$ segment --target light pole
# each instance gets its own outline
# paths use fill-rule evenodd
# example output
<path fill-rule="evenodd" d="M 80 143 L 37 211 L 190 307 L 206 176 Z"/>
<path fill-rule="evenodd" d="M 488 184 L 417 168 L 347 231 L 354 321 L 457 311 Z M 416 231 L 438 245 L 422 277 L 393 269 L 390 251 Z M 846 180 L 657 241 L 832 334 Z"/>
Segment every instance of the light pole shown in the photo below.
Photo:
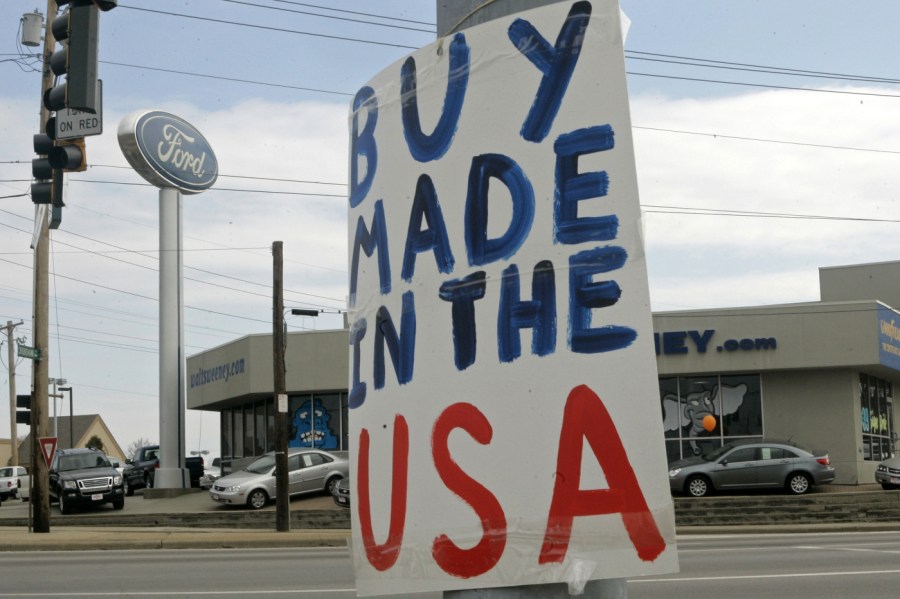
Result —
<path fill-rule="evenodd" d="M 53 391 L 50 395 L 53 399 L 53 435 L 58 439 L 57 399 L 64 397 L 57 393 L 57 385 L 65 385 L 68 381 L 64 378 L 51 378 L 47 381 L 53 385 Z"/>
<path fill-rule="evenodd" d="M 69 419 L 69 427 L 70 439 L 69 448 L 74 448 L 74 432 L 73 423 L 74 419 L 73 410 L 73 387 L 69 386 L 70 387 L 59 387 L 59 392 L 68 392 L 69 396 Z"/>

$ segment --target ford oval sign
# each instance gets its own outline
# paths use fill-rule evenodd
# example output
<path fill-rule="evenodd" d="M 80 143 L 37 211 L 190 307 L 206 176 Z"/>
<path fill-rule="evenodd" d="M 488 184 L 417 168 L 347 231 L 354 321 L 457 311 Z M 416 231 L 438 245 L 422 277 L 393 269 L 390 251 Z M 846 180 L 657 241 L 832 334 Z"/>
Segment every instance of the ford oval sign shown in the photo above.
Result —
<path fill-rule="evenodd" d="M 147 181 L 158 188 L 175 188 L 186 194 L 197 194 L 209 188 L 216 182 L 218 174 L 217 160 L 211 146 L 197 129 L 177 116 L 157 110 L 136 112 L 124 118 L 119 125 L 117 134 L 120 147 L 131 166 Z"/>

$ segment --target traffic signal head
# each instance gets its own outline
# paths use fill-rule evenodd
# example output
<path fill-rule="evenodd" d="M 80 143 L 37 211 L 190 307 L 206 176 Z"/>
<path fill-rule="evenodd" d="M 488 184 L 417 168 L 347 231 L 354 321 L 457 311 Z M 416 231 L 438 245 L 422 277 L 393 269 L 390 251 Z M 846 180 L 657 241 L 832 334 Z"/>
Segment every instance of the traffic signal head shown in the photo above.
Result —
<path fill-rule="evenodd" d="M 31 186 L 31 193 L 32 201 L 37 204 L 62 204 L 62 171 L 53 168 L 50 157 L 54 152 L 56 148 L 54 141 L 55 137 L 55 118 L 49 118 L 46 124 L 44 133 L 34 134 L 33 139 L 34 152 L 40 156 L 32 160 L 32 175 L 36 181 Z"/>
<path fill-rule="evenodd" d="M 39 204 L 51 204 L 55 207 L 63 207 L 64 172 L 78 172 L 86 170 L 86 151 L 84 138 L 76 138 L 64 140 L 55 140 L 55 118 L 51 118 L 46 122 L 45 133 L 33 135 L 34 152 L 40 156 L 32 160 L 32 174 L 36 181 L 31 186 L 32 202 Z"/>
<path fill-rule="evenodd" d="M 57 77 L 65 75 L 66 81 L 45 91 L 43 101 L 47 110 L 56 111 L 66 108 L 95 114 L 97 109 L 97 99 L 96 94 L 98 73 L 97 68 L 98 53 L 99 21 L 98 5 L 84 0 L 76 0 L 72 3 L 56 1 L 59 5 L 70 4 L 68 10 L 54 20 L 50 28 L 58 42 L 67 42 L 62 48 L 53 53 L 50 59 L 50 68 Z"/>
<path fill-rule="evenodd" d="M 16 406 L 18 410 L 16 412 L 16 424 L 31 424 L 31 411 L 32 397 L 29 393 L 28 395 L 16 395 Z"/>

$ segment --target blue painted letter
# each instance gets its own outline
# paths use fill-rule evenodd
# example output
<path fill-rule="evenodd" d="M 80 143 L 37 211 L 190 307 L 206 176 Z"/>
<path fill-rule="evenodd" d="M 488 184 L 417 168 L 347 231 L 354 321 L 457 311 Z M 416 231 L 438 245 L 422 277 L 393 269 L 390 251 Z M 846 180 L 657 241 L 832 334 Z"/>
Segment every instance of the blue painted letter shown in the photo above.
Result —
<path fill-rule="evenodd" d="M 614 134 L 611 126 L 603 125 L 579 130 L 559 136 L 554 145 L 556 156 L 556 184 L 554 210 L 554 242 L 574 244 L 590 241 L 609 241 L 617 236 L 619 222 L 616 215 L 588 217 L 578 218 L 578 205 L 581 200 L 606 196 L 609 185 L 609 179 L 606 171 L 601 171 L 578 174 L 578 158 L 585 154 L 613 149 L 614 143 Z"/>
<path fill-rule="evenodd" d="M 391 274 L 388 245 L 386 222 L 382 200 L 378 200 L 374 206 L 374 213 L 371 234 L 367 229 L 362 216 L 358 218 L 353 248 L 350 278 L 349 304 L 351 308 L 356 305 L 357 278 L 359 266 L 360 248 L 370 258 L 377 248 L 378 254 L 377 258 L 379 273 L 380 289 L 382 294 L 387 294 L 391 288 Z"/>
<path fill-rule="evenodd" d="M 411 281 L 415 268 L 416 254 L 429 250 L 433 252 L 438 269 L 442 273 L 451 273 L 455 262 L 450 247 L 445 223 L 432 180 L 428 175 L 422 174 L 418 180 L 410 216 L 401 275 L 404 280 Z M 428 225 L 428 229 L 422 230 L 423 218 Z"/>
<path fill-rule="evenodd" d="M 560 106 L 578 59 L 591 13 L 591 6 L 589 2 L 576 2 L 572 7 L 553 47 L 529 22 L 522 19 L 515 20 L 509 27 L 508 36 L 510 40 L 543 74 L 535 99 L 520 132 L 524 139 L 534 142 L 540 142 L 547 136 Z"/>
<path fill-rule="evenodd" d="M 353 348 L 352 378 L 353 382 L 348 397 L 348 406 L 351 410 L 357 408 L 364 403 L 366 396 L 366 383 L 360 380 L 360 342 L 365 336 L 367 328 L 367 322 L 363 317 L 354 322 L 350 330 L 349 337 L 350 344 Z"/>
<path fill-rule="evenodd" d="M 484 297 L 485 291 L 485 271 L 478 271 L 463 278 L 445 282 L 441 286 L 439 292 L 439 298 L 452 303 L 452 333 L 454 345 L 454 355 L 456 368 L 461 371 L 475 362 L 477 341 L 476 336 L 475 309 L 474 302 Z"/>
<path fill-rule="evenodd" d="M 401 68 L 401 111 L 404 135 L 411 154 L 418 162 L 426 162 L 438 159 L 444 155 L 449 148 L 456 131 L 466 92 L 469 73 L 469 48 L 462 33 L 457 33 L 450 44 L 448 80 L 441 116 L 431 136 L 422 132 L 419 115 L 415 60 L 411 57 L 406 60 Z"/>
<path fill-rule="evenodd" d="M 630 327 L 611 325 L 600 327 L 591 327 L 591 309 L 611 306 L 619 300 L 621 289 L 615 281 L 607 281 L 593 282 L 593 275 L 612 271 L 621 268 L 627 260 L 627 253 L 622 247 L 608 246 L 584 251 L 570 257 L 570 303 L 569 344 L 572 351 L 580 353 L 599 353 L 621 349 L 629 346 L 636 339 L 637 333 Z"/>
<path fill-rule="evenodd" d="M 535 206 L 534 193 L 530 182 L 518 164 L 510 158 L 499 154 L 484 154 L 473 158 L 469 175 L 464 222 L 464 232 L 470 266 L 482 265 L 501 259 L 509 258 L 516 252 L 527 237 L 533 223 Z M 508 188 L 512 201 L 512 215 L 510 225 L 501 237 L 491 240 L 487 238 L 488 220 L 488 201 L 489 181 L 491 177 L 496 178 Z"/>
<path fill-rule="evenodd" d="M 378 104 L 374 91 L 371 87 L 365 86 L 356 95 L 353 102 L 353 108 L 352 127 L 350 145 L 350 188 L 349 201 L 351 207 L 356 207 L 365 197 L 371 187 L 377 167 L 377 146 L 374 135 L 378 112 Z M 363 180 L 359 181 L 359 160 L 364 157 L 366 161 L 366 173 Z M 364 129 L 359 132 L 359 123 L 361 110 L 365 111 L 366 119 Z"/>
<path fill-rule="evenodd" d="M 510 362 L 521 356 L 520 328 L 532 327 L 532 353 L 541 357 L 555 352 L 556 327 L 555 278 L 553 264 L 549 261 L 541 261 L 535 267 L 532 278 L 532 301 L 521 301 L 519 273 L 516 265 L 509 266 L 503 273 L 498 319 L 498 353 L 501 362 Z"/>
<path fill-rule="evenodd" d="M 374 350 L 374 388 L 381 389 L 385 384 L 385 367 L 384 346 L 387 345 L 398 382 L 402 385 L 411 381 L 413 376 L 416 333 L 416 317 L 413 292 L 407 290 L 402 297 L 401 333 L 398 335 L 390 314 L 384 306 L 379 308 L 376 315 Z"/>

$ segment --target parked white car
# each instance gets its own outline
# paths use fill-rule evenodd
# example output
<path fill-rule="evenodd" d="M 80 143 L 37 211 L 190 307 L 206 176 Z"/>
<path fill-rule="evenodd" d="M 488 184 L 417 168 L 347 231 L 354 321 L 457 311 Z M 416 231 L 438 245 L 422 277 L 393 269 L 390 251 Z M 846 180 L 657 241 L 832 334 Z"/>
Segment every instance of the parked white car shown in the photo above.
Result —
<path fill-rule="evenodd" d="M 19 491 L 21 487 L 25 487 L 27 495 L 28 479 L 28 475 L 26 469 L 21 466 L 9 466 L 0 468 L 0 501 L 5 501 L 11 498 L 18 497 Z"/>

